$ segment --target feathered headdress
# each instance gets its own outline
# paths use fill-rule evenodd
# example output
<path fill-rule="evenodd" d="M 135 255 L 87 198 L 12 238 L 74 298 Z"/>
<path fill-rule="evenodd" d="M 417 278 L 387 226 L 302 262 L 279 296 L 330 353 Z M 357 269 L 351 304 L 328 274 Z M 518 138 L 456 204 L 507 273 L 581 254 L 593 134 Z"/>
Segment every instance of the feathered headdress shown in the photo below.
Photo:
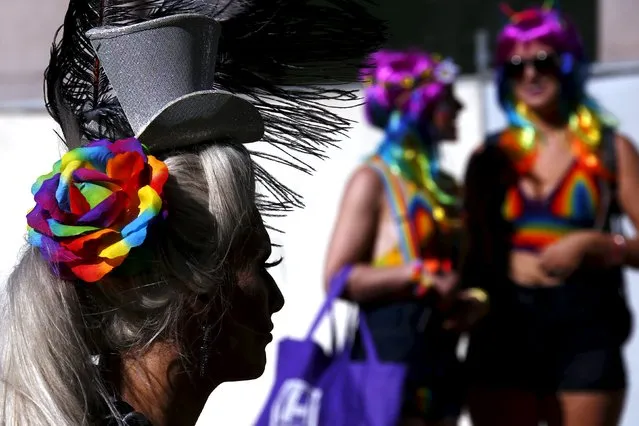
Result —
<path fill-rule="evenodd" d="M 356 89 L 340 88 L 339 84 L 355 81 L 361 59 L 378 48 L 385 38 L 385 24 L 369 15 L 364 5 L 351 0 L 325 0 L 320 6 L 308 0 L 274 0 L 266 2 L 253 0 L 71 0 L 61 31 L 62 37 L 56 36 L 45 78 L 45 94 L 49 113 L 61 126 L 67 146 L 78 146 L 92 140 L 105 138 L 113 140 L 129 137 L 134 133 L 105 74 L 94 48 L 86 35 L 87 31 L 97 27 L 130 25 L 176 14 L 195 13 L 206 15 L 221 24 L 221 37 L 215 64 L 215 88 L 246 98 L 261 113 L 265 129 L 262 141 L 272 145 L 268 152 L 251 151 L 254 157 L 287 165 L 307 173 L 313 171 L 305 159 L 323 156 L 326 148 L 335 144 L 350 127 L 351 123 L 330 110 L 326 101 L 357 101 Z M 255 168 L 258 181 L 267 192 L 257 203 L 265 215 L 280 213 L 302 205 L 301 197 L 256 163 Z"/>

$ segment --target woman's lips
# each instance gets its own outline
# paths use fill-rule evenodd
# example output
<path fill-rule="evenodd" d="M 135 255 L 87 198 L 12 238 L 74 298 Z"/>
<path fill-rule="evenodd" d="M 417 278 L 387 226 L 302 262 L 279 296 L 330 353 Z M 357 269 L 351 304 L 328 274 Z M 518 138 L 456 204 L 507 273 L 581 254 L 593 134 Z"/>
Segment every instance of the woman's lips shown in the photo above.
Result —
<path fill-rule="evenodd" d="M 525 88 L 526 93 L 533 96 L 537 96 L 543 93 L 545 89 L 543 85 L 541 84 L 528 84 Z"/>

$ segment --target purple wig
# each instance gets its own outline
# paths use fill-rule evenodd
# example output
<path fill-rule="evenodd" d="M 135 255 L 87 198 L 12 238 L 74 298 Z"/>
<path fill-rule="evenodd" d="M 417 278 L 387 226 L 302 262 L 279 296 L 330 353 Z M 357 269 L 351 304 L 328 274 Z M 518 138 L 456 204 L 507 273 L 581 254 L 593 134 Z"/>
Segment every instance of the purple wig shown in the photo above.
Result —
<path fill-rule="evenodd" d="M 581 38 L 574 25 L 558 11 L 551 8 L 543 7 L 529 9 L 519 12 L 512 12 L 509 8 L 505 12 L 510 15 L 510 23 L 505 26 L 498 37 L 496 56 L 497 63 L 502 64 L 508 61 L 511 53 L 517 43 L 538 42 L 553 48 L 559 55 L 570 55 L 575 62 L 585 62 L 584 48 Z"/>
<path fill-rule="evenodd" d="M 365 92 L 365 107 L 367 120 L 374 126 L 385 129 L 393 113 L 398 113 L 410 121 L 418 125 L 428 119 L 433 105 L 445 96 L 447 87 L 453 84 L 459 72 L 459 68 L 453 61 L 448 59 L 442 60 L 438 57 L 419 50 L 396 51 L 392 50 L 383 50 L 372 54 L 369 58 L 367 66 L 362 69 L 361 76 L 367 86 Z"/>

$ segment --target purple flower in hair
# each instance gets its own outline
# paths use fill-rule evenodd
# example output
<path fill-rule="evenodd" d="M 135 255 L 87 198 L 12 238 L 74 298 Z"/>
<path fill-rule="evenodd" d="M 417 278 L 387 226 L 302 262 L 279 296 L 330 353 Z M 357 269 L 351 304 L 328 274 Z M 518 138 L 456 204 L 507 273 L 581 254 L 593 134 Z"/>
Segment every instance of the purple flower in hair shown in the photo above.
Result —
<path fill-rule="evenodd" d="M 367 86 L 366 91 L 366 112 L 369 122 L 378 127 L 385 128 L 392 113 L 397 112 L 408 116 L 413 122 L 421 122 L 429 117 L 428 110 L 447 93 L 445 88 L 454 82 L 459 73 L 459 68 L 452 60 L 448 59 L 441 61 L 438 56 L 417 50 L 398 51 L 392 50 L 383 50 L 375 53 L 369 58 L 368 66 L 363 69 L 361 73 L 363 79 Z"/>
<path fill-rule="evenodd" d="M 457 78 L 459 74 L 460 70 L 459 66 L 454 63 L 452 59 L 448 58 L 440 62 L 436 67 L 434 72 L 436 80 L 444 84 L 452 84 Z"/>

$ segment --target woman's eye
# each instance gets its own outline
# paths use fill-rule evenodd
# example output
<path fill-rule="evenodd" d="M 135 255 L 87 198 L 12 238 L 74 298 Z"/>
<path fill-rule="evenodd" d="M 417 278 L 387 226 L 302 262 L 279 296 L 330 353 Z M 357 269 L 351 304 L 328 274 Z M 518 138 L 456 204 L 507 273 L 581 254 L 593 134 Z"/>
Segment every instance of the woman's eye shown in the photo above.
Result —
<path fill-rule="evenodd" d="M 265 269 L 269 269 L 278 266 L 283 260 L 283 258 L 281 256 L 279 259 L 273 262 L 268 262 L 264 263 L 264 267 Z"/>

